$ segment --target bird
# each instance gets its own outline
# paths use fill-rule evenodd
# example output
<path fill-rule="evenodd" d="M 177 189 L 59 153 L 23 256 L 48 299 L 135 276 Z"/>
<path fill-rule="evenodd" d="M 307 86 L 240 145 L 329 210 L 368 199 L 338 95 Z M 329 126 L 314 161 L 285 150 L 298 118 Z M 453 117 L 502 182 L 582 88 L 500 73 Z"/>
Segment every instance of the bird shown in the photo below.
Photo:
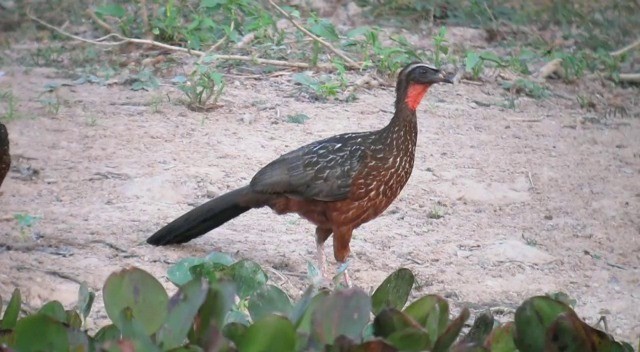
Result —
<path fill-rule="evenodd" d="M 254 208 L 269 207 L 277 214 L 296 213 L 316 226 L 315 233 L 318 268 L 323 278 L 327 279 L 324 243 L 333 234 L 334 259 L 340 264 L 347 263 L 353 231 L 361 225 L 379 216 L 397 197 L 409 179 L 414 163 L 418 129 L 416 109 L 431 86 L 440 83 L 452 83 L 455 75 L 421 62 L 414 62 L 405 66 L 397 76 L 396 88 L 395 111 L 389 123 L 381 129 L 365 132 L 340 134 L 305 145 L 283 155 L 269 163 L 255 174 L 249 184 L 214 198 L 194 208 L 163 227 L 147 239 L 147 243 L 157 246 L 185 243 L 205 234 L 232 219 Z M 343 279 L 347 286 L 351 286 L 351 281 L 345 269 Z"/>
<path fill-rule="evenodd" d="M 0 122 L 0 186 L 1 186 L 10 168 L 11 164 L 11 160 L 9 148 L 9 143 L 8 132 L 6 126 Z"/>

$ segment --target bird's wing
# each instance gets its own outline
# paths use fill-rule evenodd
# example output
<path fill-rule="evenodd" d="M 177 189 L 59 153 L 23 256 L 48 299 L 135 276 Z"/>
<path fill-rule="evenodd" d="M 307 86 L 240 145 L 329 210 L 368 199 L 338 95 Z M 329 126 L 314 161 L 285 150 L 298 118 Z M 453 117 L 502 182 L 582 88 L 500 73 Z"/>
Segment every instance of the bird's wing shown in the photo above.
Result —
<path fill-rule="evenodd" d="M 326 201 L 334 201 L 346 199 L 351 189 L 352 180 L 362 164 L 367 157 L 367 153 L 361 142 L 367 134 L 346 134 L 333 137 L 307 145 L 284 155 L 270 163 L 259 171 L 253 178 L 250 184 L 252 190 L 262 193 L 287 195 L 293 197 Z"/>

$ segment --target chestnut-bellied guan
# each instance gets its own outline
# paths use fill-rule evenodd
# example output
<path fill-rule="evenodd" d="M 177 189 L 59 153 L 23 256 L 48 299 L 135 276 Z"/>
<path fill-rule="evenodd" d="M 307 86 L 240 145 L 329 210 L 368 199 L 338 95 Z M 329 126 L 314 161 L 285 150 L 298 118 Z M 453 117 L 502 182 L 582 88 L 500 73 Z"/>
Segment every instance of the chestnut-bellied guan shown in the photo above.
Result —
<path fill-rule="evenodd" d="M 417 138 L 417 123 L 416 108 L 431 85 L 444 82 L 453 83 L 451 75 L 424 63 L 412 63 L 403 68 L 397 77 L 395 112 L 387 126 L 375 131 L 342 134 L 308 144 L 281 156 L 258 171 L 249 184 L 208 201 L 174 220 L 147 239 L 148 243 L 154 245 L 167 245 L 187 242 L 208 232 L 251 209 L 268 206 L 278 214 L 297 213 L 317 226 L 315 231 L 319 266 L 324 278 L 327 272 L 323 244 L 333 233 L 334 257 L 340 263 L 344 263 L 350 252 L 350 242 L 353 230 L 380 215 L 396 198 L 410 177 L 414 163 Z M 345 282 L 349 285 L 349 277 L 345 274 Z"/>

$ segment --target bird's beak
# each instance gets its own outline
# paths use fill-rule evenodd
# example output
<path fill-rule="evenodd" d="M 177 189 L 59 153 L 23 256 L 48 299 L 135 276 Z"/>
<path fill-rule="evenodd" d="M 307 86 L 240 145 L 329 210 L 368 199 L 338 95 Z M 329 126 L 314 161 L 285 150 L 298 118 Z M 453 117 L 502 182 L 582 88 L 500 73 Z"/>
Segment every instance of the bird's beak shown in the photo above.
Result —
<path fill-rule="evenodd" d="M 440 71 L 439 75 L 438 76 L 438 82 L 445 83 L 449 83 L 453 84 L 456 74 L 454 73 L 449 73 L 445 71 Z"/>

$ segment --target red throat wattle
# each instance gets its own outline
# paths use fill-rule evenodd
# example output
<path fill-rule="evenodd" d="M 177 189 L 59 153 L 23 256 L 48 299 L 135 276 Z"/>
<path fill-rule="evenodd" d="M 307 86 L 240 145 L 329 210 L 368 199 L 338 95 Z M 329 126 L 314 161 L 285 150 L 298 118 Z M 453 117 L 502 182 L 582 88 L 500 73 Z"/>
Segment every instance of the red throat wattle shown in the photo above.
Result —
<path fill-rule="evenodd" d="M 420 103 L 422 99 L 429 89 L 430 85 L 425 84 L 411 83 L 408 88 L 408 89 L 405 101 L 409 108 L 415 111 Z"/>

